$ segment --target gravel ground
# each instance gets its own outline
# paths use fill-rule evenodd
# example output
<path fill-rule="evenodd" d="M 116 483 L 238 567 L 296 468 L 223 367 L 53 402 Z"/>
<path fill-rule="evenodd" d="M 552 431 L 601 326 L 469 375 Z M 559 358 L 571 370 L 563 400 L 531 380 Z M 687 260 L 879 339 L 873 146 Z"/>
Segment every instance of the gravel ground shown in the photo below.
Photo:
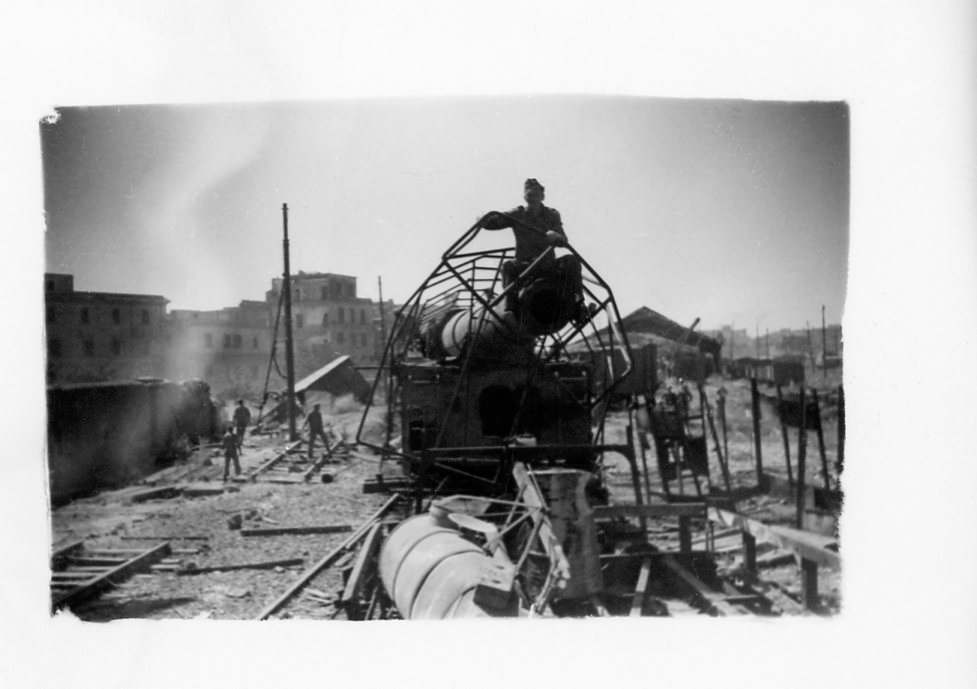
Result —
<path fill-rule="evenodd" d="M 347 538 L 348 534 L 242 537 L 239 530 L 230 528 L 229 520 L 239 518 L 244 527 L 347 525 L 355 529 L 388 499 L 386 495 L 364 495 L 361 484 L 377 473 L 379 465 L 364 452 L 323 467 L 335 480 L 325 484 L 318 480 L 300 484 L 219 482 L 223 462 L 218 449 L 203 449 L 187 461 L 197 469 L 188 485 L 225 488 L 224 494 L 202 497 L 180 497 L 133 503 L 130 494 L 147 486 L 135 486 L 74 501 L 51 512 L 55 546 L 84 538 L 88 548 L 149 548 L 168 536 L 173 548 L 200 549 L 196 554 L 179 554 L 182 563 L 205 567 L 302 557 L 302 565 L 264 570 L 235 570 L 186 576 L 173 573 L 137 574 L 94 600 L 73 610 L 83 620 L 100 621 L 132 617 L 156 619 L 176 618 L 251 619 L 289 587 L 299 575 Z M 755 482 L 749 413 L 729 414 L 730 465 L 733 486 L 749 486 Z M 789 612 L 800 591 L 798 567 L 790 564 L 762 570 L 761 574 L 767 594 Z M 737 509 L 768 522 L 790 524 L 794 514 L 791 501 L 761 495 L 739 504 Z M 285 444 L 284 436 L 248 436 L 241 463 L 245 474 L 275 455 Z M 608 477 L 614 501 L 633 502 L 629 467 L 623 458 L 608 457 Z M 327 619 L 336 615 L 333 605 L 299 595 L 278 616 L 285 617 Z M 783 462 L 778 426 L 769 412 L 762 419 L 766 466 L 778 474 Z M 840 574 L 821 570 L 821 596 L 827 610 L 840 608 Z M 312 580 L 308 587 L 336 598 L 342 585 L 339 569 L 332 567 Z M 334 430 L 353 441 L 361 412 L 348 408 L 332 418 Z M 723 381 L 729 393 L 728 409 L 748 409 L 749 388 L 738 382 Z M 620 411 L 609 418 L 606 434 L 607 442 L 622 442 L 628 415 Z M 735 572 L 740 563 L 738 553 L 727 553 L 716 559 L 721 572 Z M 710 442 L 711 476 L 718 488 L 722 477 Z M 373 434 L 382 428 L 382 410 L 377 409 L 367 425 Z M 653 490 L 660 490 L 653 457 L 648 455 Z M 204 536 L 207 540 L 180 540 L 178 536 Z M 711 400 L 718 385 L 706 386 Z M 153 540 L 132 540 L 136 537 L 158 537 Z"/>

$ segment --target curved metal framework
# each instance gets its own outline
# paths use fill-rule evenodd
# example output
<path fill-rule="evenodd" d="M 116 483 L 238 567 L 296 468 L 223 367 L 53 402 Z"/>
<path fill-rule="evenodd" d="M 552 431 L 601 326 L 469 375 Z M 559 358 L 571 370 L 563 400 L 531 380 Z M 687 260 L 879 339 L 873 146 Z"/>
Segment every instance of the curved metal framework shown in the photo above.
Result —
<path fill-rule="evenodd" d="M 512 290 L 517 290 L 536 274 L 541 264 L 556 253 L 557 247 L 549 247 L 504 288 L 502 281 L 503 263 L 515 257 L 513 246 L 476 250 L 470 247 L 483 231 L 480 223 L 493 212 L 481 218 L 444 252 L 438 265 L 397 312 L 364 413 L 357 431 L 356 442 L 378 451 L 385 458 L 395 457 L 420 462 L 420 454 L 396 449 L 391 444 L 393 429 L 393 408 L 398 402 L 398 368 L 404 364 L 430 361 L 458 372 L 458 382 L 451 402 L 458 400 L 466 374 L 473 365 L 473 346 L 462 346 L 455 356 L 425 352 L 422 324 L 443 323 L 448 317 L 460 314 L 467 317 L 468 337 L 488 325 L 515 338 L 520 336 L 513 329 L 513 322 L 501 308 Z M 578 260 L 581 270 L 583 296 L 589 307 L 589 317 L 567 322 L 555 331 L 531 336 L 531 356 L 524 361 L 528 372 L 537 370 L 543 365 L 574 361 L 588 364 L 593 372 L 588 398 L 576 400 L 589 409 L 592 425 L 591 442 L 601 443 L 608 400 L 614 389 L 631 370 L 631 352 L 612 290 L 604 280 L 572 246 L 564 245 L 561 249 Z M 385 399 L 388 405 L 386 440 L 382 445 L 372 444 L 363 437 L 363 428 L 375 400 L 381 380 L 386 382 Z M 443 420 L 433 447 L 439 447 L 448 420 Z M 515 223 L 538 232 L 542 231 L 507 215 Z"/>

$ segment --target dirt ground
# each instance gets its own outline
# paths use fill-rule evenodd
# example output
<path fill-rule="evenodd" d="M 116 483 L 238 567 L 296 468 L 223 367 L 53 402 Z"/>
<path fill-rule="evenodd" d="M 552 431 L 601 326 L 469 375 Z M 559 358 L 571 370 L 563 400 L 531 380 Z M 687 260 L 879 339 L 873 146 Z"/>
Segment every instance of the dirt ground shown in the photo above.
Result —
<path fill-rule="evenodd" d="M 362 446 L 359 451 L 323 467 L 333 480 L 326 484 L 317 478 L 307 483 L 220 482 L 223 460 L 219 448 L 201 448 L 186 461 L 195 473 L 181 485 L 225 489 L 222 494 L 197 497 L 180 497 L 133 502 L 132 494 L 148 486 L 138 485 L 77 500 L 51 511 L 54 547 L 84 538 L 87 548 L 149 548 L 167 539 L 173 548 L 199 552 L 178 554 L 181 564 L 201 568 L 302 557 L 302 565 L 264 570 L 219 571 L 192 575 L 158 572 L 135 575 L 92 601 L 73 610 L 83 620 L 102 621 L 121 618 L 193 618 L 254 619 L 264 607 L 286 590 L 305 570 L 341 543 L 349 533 L 244 537 L 230 522 L 238 521 L 245 527 L 347 525 L 355 529 L 384 502 L 388 496 L 362 493 L 363 481 L 376 475 L 380 464 Z M 705 392 L 713 405 L 720 384 L 727 390 L 727 440 L 729 445 L 731 482 L 734 488 L 756 485 L 748 382 L 716 379 L 708 381 Z M 287 606 L 281 617 L 332 618 L 336 610 L 328 601 L 338 597 L 342 582 L 337 568 L 330 568 L 311 582 L 307 589 L 324 596 L 299 596 Z M 738 503 L 737 510 L 770 523 L 790 525 L 795 511 L 792 500 L 764 495 Z M 767 405 L 761 411 L 765 470 L 786 476 L 780 428 L 772 409 Z M 286 443 L 286 435 L 247 435 L 241 464 L 245 474 L 279 453 Z M 789 563 L 764 569 L 762 578 L 795 601 L 801 592 L 797 566 Z M 608 478 L 615 501 L 633 502 L 630 472 L 625 460 L 608 460 Z M 356 405 L 337 405 L 328 419 L 338 434 L 353 440 L 362 412 Z M 821 571 L 821 595 L 828 611 L 840 607 L 840 574 Z M 623 442 L 629 415 L 624 411 L 611 413 L 605 434 L 609 442 Z M 828 462 L 833 462 L 837 437 L 830 407 L 824 423 Z M 819 481 L 819 462 L 813 432 L 808 447 L 808 481 Z M 733 572 L 740 566 L 741 553 L 734 550 L 717 555 L 720 571 Z M 721 473 L 710 438 L 710 482 L 722 488 Z M 383 408 L 372 411 L 367 432 L 376 435 L 382 431 Z M 662 490 L 651 454 L 647 459 L 653 492 Z M 758 555 L 765 556 L 772 548 L 761 544 Z M 792 458 L 796 450 L 796 429 L 792 434 Z M 309 465 L 296 461 L 296 470 Z"/>

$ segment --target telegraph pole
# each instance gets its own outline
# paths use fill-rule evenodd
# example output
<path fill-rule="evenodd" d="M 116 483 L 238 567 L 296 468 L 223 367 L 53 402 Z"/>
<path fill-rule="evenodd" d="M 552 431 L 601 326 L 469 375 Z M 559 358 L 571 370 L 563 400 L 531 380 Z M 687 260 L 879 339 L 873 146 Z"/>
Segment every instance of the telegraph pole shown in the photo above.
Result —
<path fill-rule="evenodd" d="M 382 358 L 386 348 L 387 333 L 386 332 L 385 313 L 382 288 L 382 276 L 378 276 L 379 313 L 380 319 L 380 338 L 378 360 L 381 366 L 377 371 L 377 375 L 382 383 L 383 370 L 382 366 L 383 362 Z"/>
<path fill-rule="evenodd" d="M 827 364 L 826 359 L 827 355 L 826 338 L 825 306 L 823 304 L 821 309 L 822 323 L 822 373 L 823 377 L 826 377 Z"/>
<path fill-rule="evenodd" d="M 283 279 L 285 323 L 286 365 L 287 391 L 286 398 L 288 421 L 289 439 L 293 442 L 298 439 L 296 428 L 295 409 L 295 392 L 294 355 L 292 331 L 291 288 L 288 230 L 288 207 L 284 202 L 282 206 L 283 222 L 283 246 L 284 266 Z"/>

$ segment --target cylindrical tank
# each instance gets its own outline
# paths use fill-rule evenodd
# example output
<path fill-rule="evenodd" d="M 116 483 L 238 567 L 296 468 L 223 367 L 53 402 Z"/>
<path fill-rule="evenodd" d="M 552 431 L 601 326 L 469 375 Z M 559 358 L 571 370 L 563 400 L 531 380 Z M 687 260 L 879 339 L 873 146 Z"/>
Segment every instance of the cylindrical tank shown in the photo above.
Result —
<path fill-rule="evenodd" d="M 496 610 L 475 604 L 475 593 L 484 573 L 492 564 L 492 559 L 484 550 L 465 538 L 459 530 L 453 527 L 441 510 L 409 518 L 399 525 L 390 535 L 381 548 L 379 560 L 379 573 L 385 589 L 404 619 L 443 619 L 457 617 L 507 616 L 513 614 L 513 610 Z"/>

